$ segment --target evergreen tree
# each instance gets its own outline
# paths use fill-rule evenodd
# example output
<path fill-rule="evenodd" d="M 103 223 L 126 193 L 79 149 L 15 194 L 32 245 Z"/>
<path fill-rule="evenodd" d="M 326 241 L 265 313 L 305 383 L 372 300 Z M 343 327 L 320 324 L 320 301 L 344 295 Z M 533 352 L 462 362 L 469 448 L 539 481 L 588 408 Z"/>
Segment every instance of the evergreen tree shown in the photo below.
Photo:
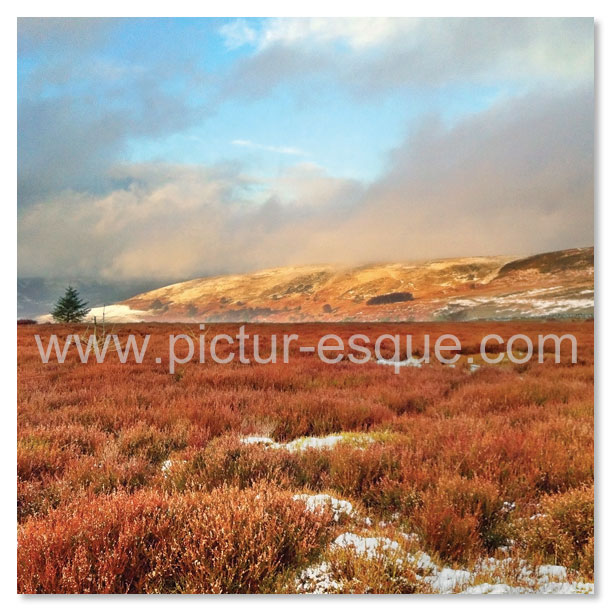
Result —
<path fill-rule="evenodd" d="M 90 310 L 87 306 L 87 303 L 81 299 L 77 290 L 70 286 L 66 290 L 64 296 L 59 299 L 51 313 L 55 321 L 61 323 L 76 323 L 81 322 Z"/>

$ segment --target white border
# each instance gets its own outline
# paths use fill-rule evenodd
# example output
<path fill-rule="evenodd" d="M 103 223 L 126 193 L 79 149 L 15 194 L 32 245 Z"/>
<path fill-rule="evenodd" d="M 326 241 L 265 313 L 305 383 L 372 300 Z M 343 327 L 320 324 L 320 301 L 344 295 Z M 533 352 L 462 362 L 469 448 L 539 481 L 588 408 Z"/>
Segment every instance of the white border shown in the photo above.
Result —
<path fill-rule="evenodd" d="M 150 1 L 132 2 L 109 0 L 103 3 L 91 3 L 57 0 L 51 4 L 39 0 L 14 3 L 3 10 L 0 35 L 4 93 L 0 99 L 3 130 L 2 182 L 3 196 L 0 209 L 1 250 L 3 293 L 0 310 L 5 347 L 0 352 L 0 374 L 2 378 L 2 407 L 4 411 L 2 455 L 3 476 L 2 531 L 0 562 L 1 595 L 3 603 L 32 606 L 41 605 L 60 610 L 67 606 L 105 606 L 110 603 L 119 610 L 143 606 L 230 607 L 234 605 L 247 606 L 262 610 L 277 606 L 296 608 L 311 606 L 330 609 L 350 605 L 351 610 L 377 605 L 394 608 L 426 606 L 434 609 L 447 604 L 455 610 L 475 607 L 532 608 L 551 605 L 562 608 L 579 605 L 598 606 L 612 602 L 612 588 L 606 580 L 610 568 L 606 553 L 612 546 L 607 525 L 610 508 L 610 488 L 606 483 L 610 466 L 609 435 L 610 376 L 601 375 L 612 371 L 611 357 L 601 348 L 612 344 L 610 326 L 601 313 L 609 301 L 610 287 L 601 270 L 611 268 L 610 251 L 603 238 L 606 230 L 610 231 L 610 214 L 606 197 L 606 175 L 610 168 L 603 154 L 610 142 L 610 129 L 603 110 L 611 107 L 610 78 L 606 79 L 604 67 L 610 72 L 610 45 L 606 39 L 611 21 L 607 20 L 610 3 L 599 1 L 569 2 L 565 1 L 545 2 L 522 0 L 496 3 L 466 0 L 462 2 L 432 1 L 411 5 L 390 0 L 371 2 L 313 0 L 307 3 L 291 3 L 276 1 L 206 3 L 178 0 L 171 3 Z M 596 84 L 598 116 L 597 133 L 596 212 L 596 327 L 598 352 L 596 364 L 597 510 L 597 553 L 596 596 L 507 596 L 494 598 L 445 596 L 384 596 L 379 600 L 363 597 L 347 597 L 261 596 L 198 596 L 169 600 L 167 596 L 152 597 L 142 596 L 121 597 L 53 596 L 16 596 L 15 534 L 16 380 L 15 332 L 16 305 L 16 16 L 168 16 L 171 10 L 173 16 L 386 16 L 594 16 L 596 21 L 597 80 Z"/>

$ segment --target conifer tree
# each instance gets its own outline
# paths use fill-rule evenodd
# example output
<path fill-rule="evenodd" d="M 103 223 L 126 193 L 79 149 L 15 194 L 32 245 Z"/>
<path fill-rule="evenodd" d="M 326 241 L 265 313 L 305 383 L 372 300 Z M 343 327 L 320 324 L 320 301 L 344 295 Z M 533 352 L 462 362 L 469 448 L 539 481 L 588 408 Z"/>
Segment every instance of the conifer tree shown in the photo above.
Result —
<path fill-rule="evenodd" d="M 87 306 L 87 303 L 81 299 L 77 290 L 70 286 L 66 290 L 65 294 L 57 302 L 51 314 L 56 322 L 61 323 L 76 323 L 81 322 L 90 310 Z"/>

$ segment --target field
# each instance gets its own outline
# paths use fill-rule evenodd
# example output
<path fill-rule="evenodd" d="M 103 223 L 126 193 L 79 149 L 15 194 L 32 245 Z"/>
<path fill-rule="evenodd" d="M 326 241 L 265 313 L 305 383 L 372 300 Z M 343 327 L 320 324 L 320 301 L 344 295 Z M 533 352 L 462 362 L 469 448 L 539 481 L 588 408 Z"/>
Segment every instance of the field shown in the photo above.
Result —
<path fill-rule="evenodd" d="M 361 366 L 345 360 L 331 366 L 292 346 L 290 364 L 199 364 L 196 356 L 170 373 L 166 362 L 156 364 L 155 355 L 166 355 L 169 333 L 201 334 L 197 326 L 162 324 L 118 324 L 113 331 L 121 336 L 152 334 L 144 362 L 120 364 L 115 353 L 103 363 L 81 364 L 73 351 L 63 364 L 41 362 L 33 335 L 85 333 L 85 327 L 22 325 L 18 331 L 18 591 L 22 593 L 183 593 L 306 592 L 387 593 L 590 592 L 594 573 L 593 516 L 594 373 L 593 322 L 248 325 L 250 334 L 300 333 L 300 343 L 314 345 L 323 334 L 413 334 L 416 355 L 423 353 L 422 334 L 454 333 L 462 340 L 461 361 L 453 368 L 439 364 L 395 369 L 372 361 Z M 543 362 L 483 364 L 478 352 L 481 337 L 489 333 L 537 337 L 538 333 L 572 333 L 578 338 L 578 361 L 573 365 L 565 348 L 559 365 L 548 351 Z M 238 325 L 208 325 L 208 334 L 237 332 Z"/>

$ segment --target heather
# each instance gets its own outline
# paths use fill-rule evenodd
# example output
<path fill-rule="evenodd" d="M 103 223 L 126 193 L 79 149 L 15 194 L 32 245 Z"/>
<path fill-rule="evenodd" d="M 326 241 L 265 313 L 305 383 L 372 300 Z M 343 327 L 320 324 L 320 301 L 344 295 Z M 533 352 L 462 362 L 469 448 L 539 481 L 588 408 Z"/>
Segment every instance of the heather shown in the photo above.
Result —
<path fill-rule="evenodd" d="M 584 584 L 593 580 L 593 322 L 530 322 L 505 323 L 322 325 L 252 325 L 248 329 L 261 335 L 295 333 L 313 345 L 324 333 L 414 334 L 414 355 L 422 354 L 421 334 L 453 333 L 462 340 L 461 358 L 454 368 L 438 364 L 394 369 L 374 362 L 358 365 L 345 360 L 331 366 L 292 347 L 290 364 L 198 364 L 197 355 L 170 375 L 166 364 L 154 361 L 167 350 L 168 333 L 200 334 L 197 326 L 161 324 L 116 325 L 115 334 L 153 334 L 145 362 L 120 364 L 115 354 L 103 363 L 81 364 L 72 352 L 64 364 L 40 362 L 33 335 L 86 333 L 85 326 L 20 326 L 18 337 L 18 583 L 19 592 L 302 592 L 315 583 L 326 592 L 440 592 L 445 569 L 454 572 L 451 592 L 493 583 L 533 591 L 549 573 L 553 584 Z M 511 334 L 572 333 L 578 338 L 578 363 L 572 364 L 566 351 L 557 365 L 549 352 L 543 362 L 485 364 L 477 354 L 480 338 L 488 333 Z M 209 333 L 236 333 L 237 325 L 214 325 Z M 471 369 L 468 357 L 481 367 Z"/>

